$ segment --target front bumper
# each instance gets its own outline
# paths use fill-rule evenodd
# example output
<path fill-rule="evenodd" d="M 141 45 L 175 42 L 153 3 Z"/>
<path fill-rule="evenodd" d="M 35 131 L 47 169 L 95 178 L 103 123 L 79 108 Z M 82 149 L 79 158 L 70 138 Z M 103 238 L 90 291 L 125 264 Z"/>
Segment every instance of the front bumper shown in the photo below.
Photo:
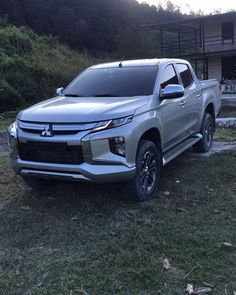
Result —
<path fill-rule="evenodd" d="M 136 170 L 135 165 L 135 155 L 133 145 L 135 140 L 131 140 L 132 132 L 130 126 L 124 126 L 92 134 L 88 132 L 80 132 L 79 134 L 71 135 L 55 136 L 51 138 L 45 138 L 34 134 L 30 134 L 19 129 L 17 131 L 15 135 L 9 128 L 8 132 L 11 150 L 10 155 L 10 162 L 12 167 L 16 173 L 22 176 L 31 176 L 49 179 L 62 179 L 74 181 L 85 181 L 97 183 L 104 183 L 121 181 L 125 181 L 134 178 Z M 25 143 L 28 141 L 65 142 L 69 145 L 82 145 L 84 157 L 84 162 L 81 164 L 60 164 L 29 161 L 22 160 L 19 156 L 18 147 L 18 141 Z M 122 135 L 126 137 L 126 145 L 127 153 L 126 157 L 119 156 L 114 154 L 110 151 L 109 138 Z"/>
<path fill-rule="evenodd" d="M 136 167 L 130 168 L 123 165 L 96 165 L 85 163 L 78 165 L 68 165 L 54 164 L 23 161 L 18 158 L 16 159 L 11 159 L 11 165 L 16 172 L 22 176 L 33 176 L 48 179 L 61 179 L 75 181 L 84 181 L 98 183 L 104 183 L 121 181 L 125 181 L 133 178 L 135 175 Z"/>

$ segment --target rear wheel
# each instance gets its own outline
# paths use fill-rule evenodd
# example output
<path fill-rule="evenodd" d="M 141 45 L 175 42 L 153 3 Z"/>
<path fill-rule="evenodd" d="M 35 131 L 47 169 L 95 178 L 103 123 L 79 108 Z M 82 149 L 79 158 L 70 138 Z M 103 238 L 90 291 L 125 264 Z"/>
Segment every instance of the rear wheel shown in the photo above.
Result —
<path fill-rule="evenodd" d="M 136 159 L 136 174 L 134 179 L 130 182 L 129 186 L 131 197 L 136 201 L 144 201 L 149 199 L 153 197 L 157 190 L 159 182 L 160 177 L 161 157 L 161 153 L 160 151 L 153 142 L 146 140 L 141 140 L 139 144 Z"/>
<path fill-rule="evenodd" d="M 202 136 L 202 139 L 193 146 L 194 150 L 197 152 L 203 153 L 207 152 L 211 149 L 213 141 L 214 125 L 212 117 L 209 113 L 205 113 L 203 120 L 201 132 L 200 132 Z"/>

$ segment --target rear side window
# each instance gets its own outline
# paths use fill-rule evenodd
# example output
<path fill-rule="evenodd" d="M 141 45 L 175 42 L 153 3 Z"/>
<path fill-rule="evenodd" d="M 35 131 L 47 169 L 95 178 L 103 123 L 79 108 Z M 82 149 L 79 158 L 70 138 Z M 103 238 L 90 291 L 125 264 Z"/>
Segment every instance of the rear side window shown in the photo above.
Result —
<path fill-rule="evenodd" d="M 161 89 L 164 89 L 167 85 L 172 84 L 179 84 L 178 78 L 174 69 L 173 65 L 169 65 L 165 68 L 161 81 Z"/>
<path fill-rule="evenodd" d="M 184 88 L 188 88 L 192 83 L 193 82 L 193 78 L 191 72 L 189 68 L 186 64 L 177 64 L 177 68 L 181 77 L 183 84 Z"/>

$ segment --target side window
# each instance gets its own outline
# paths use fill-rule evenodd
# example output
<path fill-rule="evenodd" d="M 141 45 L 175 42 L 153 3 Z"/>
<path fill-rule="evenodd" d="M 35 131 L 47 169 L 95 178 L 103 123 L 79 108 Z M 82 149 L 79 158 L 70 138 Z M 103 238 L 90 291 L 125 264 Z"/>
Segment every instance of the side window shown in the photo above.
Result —
<path fill-rule="evenodd" d="M 178 78 L 174 69 L 173 65 L 169 65 L 165 68 L 161 81 L 161 89 L 164 89 L 167 85 L 172 84 L 179 84 Z"/>
<path fill-rule="evenodd" d="M 177 64 L 177 68 L 182 80 L 184 88 L 185 88 L 189 87 L 192 83 L 193 82 L 193 78 L 190 70 L 188 66 L 189 65 L 183 64 Z"/>

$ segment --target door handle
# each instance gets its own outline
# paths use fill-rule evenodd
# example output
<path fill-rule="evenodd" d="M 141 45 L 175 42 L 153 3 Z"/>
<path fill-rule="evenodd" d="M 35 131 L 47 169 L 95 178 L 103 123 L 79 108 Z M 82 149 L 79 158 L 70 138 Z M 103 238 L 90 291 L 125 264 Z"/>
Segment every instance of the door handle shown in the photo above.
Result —
<path fill-rule="evenodd" d="M 197 94 L 196 97 L 198 99 L 200 99 L 201 95 L 202 94 Z"/>
<path fill-rule="evenodd" d="M 180 106 L 184 106 L 186 104 L 186 100 L 185 102 L 184 100 L 180 102 Z"/>

